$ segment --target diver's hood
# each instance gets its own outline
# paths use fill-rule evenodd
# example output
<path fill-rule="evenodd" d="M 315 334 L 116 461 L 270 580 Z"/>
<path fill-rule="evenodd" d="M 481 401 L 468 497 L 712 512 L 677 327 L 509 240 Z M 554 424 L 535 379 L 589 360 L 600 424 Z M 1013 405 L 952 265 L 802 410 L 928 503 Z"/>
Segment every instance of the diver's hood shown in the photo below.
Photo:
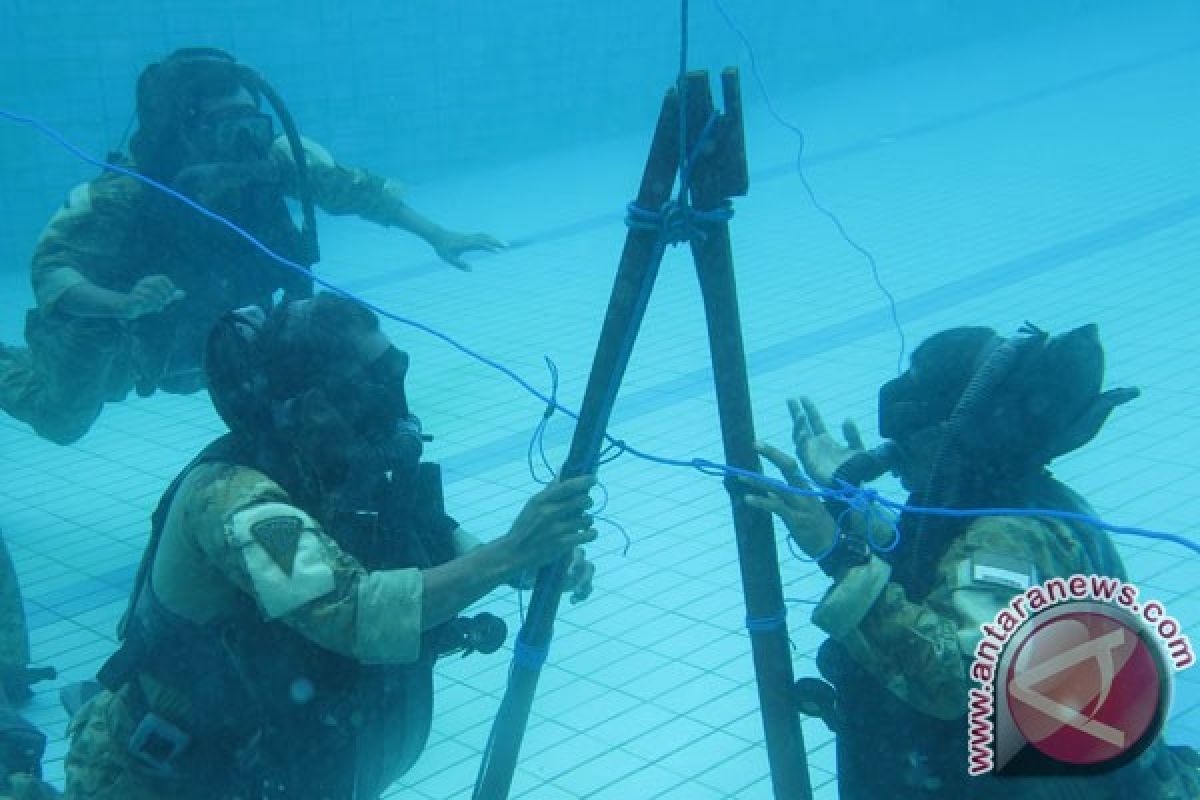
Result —
<path fill-rule="evenodd" d="M 1104 372 L 1104 356 L 1096 325 L 1088 324 L 1054 337 L 1030 327 L 1013 340 L 1004 340 L 989 328 L 961 327 L 938 333 L 922 343 L 912 355 L 912 366 L 906 373 L 881 387 L 879 395 L 879 426 L 881 435 L 896 442 L 935 425 L 953 421 L 959 451 L 969 462 L 1013 462 L 1022 467 L 1040 466 L 1092 440 L 1115 407 L 1139 396 L 1136 388 L 1119 388 L 1101 392 Z"/>
<path fill-rule="evenodd" d="M 196 114 L 197 99 L 208 81 L 244 86 L 256 98 L 265 98 L 279 120 L 290 149 L 296 173 L 296 189 L 303 219 L 301 233 L 304 251 L 299 259 L 306 267 L 320 260 L 312 189 L 307 174 L 308 161 L 295 121 L 282 98 L 257 71 L 236 61 L 232 55 L 216 48 L 196 47 L 177 50 L 161 62 L 149 65 L 140 75 L 137 86 L 137 111 L 139 127 L 130 142 L 130 150 L 141 173 L 163 182 L 171 181 L 184 167 L 179 146 L 180 131 L 184 121 Z"/>

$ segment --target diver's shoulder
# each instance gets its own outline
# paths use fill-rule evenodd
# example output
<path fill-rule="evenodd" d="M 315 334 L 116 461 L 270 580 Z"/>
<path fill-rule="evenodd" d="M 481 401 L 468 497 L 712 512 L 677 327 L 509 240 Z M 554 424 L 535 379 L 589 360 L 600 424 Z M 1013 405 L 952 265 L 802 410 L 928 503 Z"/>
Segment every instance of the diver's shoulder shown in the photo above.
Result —
<path fill-rule="evenodd" d="M 136 209 L 146 196 L 149 189 L 144 183 L 127 173 L 107 170 L 90 180 L 75 186 L 68 194 L 66 208 L 79 212 L 96 210 L 108 212 L 118 212 L 124 209 Z M 132 170 L 135 166 L 130 163 L 118 165 Z"/>
<path fill-rule="evenodd" d="M 964 538 L 968 549 L 1027 557 L 1047 568 L 1053 565 L 1061 565 L 1078 560 L 1080 554 L 1077 541 L 1069 525 L 1061 520 L 1050 517 L 1030 515 L 997 515 L 977 518 L 970 523 Z"/>
<path fill-rule="evenodd" d="M 265 503 L 291 503 L 288 494 L 278 483 L 266 474 L 249 466 L 219 461 L 200 463 L 192 468 L 181 484 L 175 502 L 183 505 L 185 512 L 212 514 L 225 517 L 245 508 Z"/>

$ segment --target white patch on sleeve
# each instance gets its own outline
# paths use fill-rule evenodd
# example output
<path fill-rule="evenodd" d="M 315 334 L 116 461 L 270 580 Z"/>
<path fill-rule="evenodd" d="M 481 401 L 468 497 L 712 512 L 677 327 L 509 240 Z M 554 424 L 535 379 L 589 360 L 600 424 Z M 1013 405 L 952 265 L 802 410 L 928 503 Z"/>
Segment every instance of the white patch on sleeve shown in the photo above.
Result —
<path fill-rule="evenodd" d="M 995 553 L 978 552 L 959 569 L 965 571 L 962 582 L 964 586 L 993 586 L 1022 591 L 1037 583 L 1037 570 L 1034 564 L 1026 560 Z"/>
<path fill-rule="evenodd" d="M 423 576 L 419 568 L 372 571 L 359 580 L 357 590 L 357 609 L 354 656 L 363 663 L 410 663 L 416 660 L 420 652 L 422 628 Z"/>
<path fill-rule="evenodd" d="M 336 589 L 332 565 L 332 555 L 315 533 L 317 525 L 309 515 L 291 505 L 274 502 L 260 504 L 233 514 L 226 527 L 231 540 L 241 553 L 257 599 L 269 619 L 276 619 Z M 270 519 L 289 516 L 298 519 L 302 524 L 291 573 L 287 573 L 257 540 L 252 532 L 255 524 Z"/>

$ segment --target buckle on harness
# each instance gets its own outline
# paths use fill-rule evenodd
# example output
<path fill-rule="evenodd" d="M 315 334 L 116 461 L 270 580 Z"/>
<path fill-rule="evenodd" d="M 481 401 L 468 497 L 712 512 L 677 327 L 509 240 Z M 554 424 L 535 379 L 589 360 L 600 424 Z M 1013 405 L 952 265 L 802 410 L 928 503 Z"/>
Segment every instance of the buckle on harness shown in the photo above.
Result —
<path fill-rule="evenodd" d="M 151 712 L 146 714 L 138 724 L 129 740 L 128 751 L 141 765 L 148 768 L 158 775 L 165 776 L 172 774 L 177 760 L 191 742 L 192 737 L 175 725 Z"/>

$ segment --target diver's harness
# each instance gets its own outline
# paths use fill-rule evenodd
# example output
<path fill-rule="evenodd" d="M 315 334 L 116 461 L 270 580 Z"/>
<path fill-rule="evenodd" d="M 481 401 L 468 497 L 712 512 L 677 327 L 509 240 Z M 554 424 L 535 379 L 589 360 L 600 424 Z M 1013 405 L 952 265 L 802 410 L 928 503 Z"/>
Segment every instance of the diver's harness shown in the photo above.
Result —
<path fill-rule="evenodd" d="M 127 749 L 141 771 L 181 790 L 193 778 L 204 780 L 208 798 L 220 794 L 210 781 L 225 775 L 242 790 L 252 786 L 255 799 L 312 797 L 360 798 L 359 787 L 397 777 L 412 766 L 429 736 L 432 713 L 432 665 L 439 656 L 455 652 L 493 652 L 505 641 L 504 622 L 489 614 L 455 619 L 424 634 L 418 661 L 402 665 L 363 665 L 313 644 L 278 622 L 265 622 L 248 597 L 244 608 L 217 622 L 197 625 L 163 607 L 151 585 L 152 568 L 170 507 L 184 478 L 198 465 L 216 462 L 248 466 L 256 461 L 246 445 L 230 433 L 210 445 L 169 485 L 152 517 L 152 531 L 119 632 L 122 647 L 100 669 L 98 681 L 113 692 L 124 687 L 136 719 Z M 386 515 L 358 511 L 359 532 L 350 520 L 324 521 L 340 546 L 369 569 L 434 566 L 454 558 L 451 521 L 442 508 L 440 471 L 435 463 L 419 464 L 401 524 L 380 525 Z M 183 695 L 190 712 L 160 714 L 150 708 L 145 692 L 147 681 Z M 370 734 L 378 732 L 388 722 L 388 744 L 399 744 L 386 754 Z"/>

